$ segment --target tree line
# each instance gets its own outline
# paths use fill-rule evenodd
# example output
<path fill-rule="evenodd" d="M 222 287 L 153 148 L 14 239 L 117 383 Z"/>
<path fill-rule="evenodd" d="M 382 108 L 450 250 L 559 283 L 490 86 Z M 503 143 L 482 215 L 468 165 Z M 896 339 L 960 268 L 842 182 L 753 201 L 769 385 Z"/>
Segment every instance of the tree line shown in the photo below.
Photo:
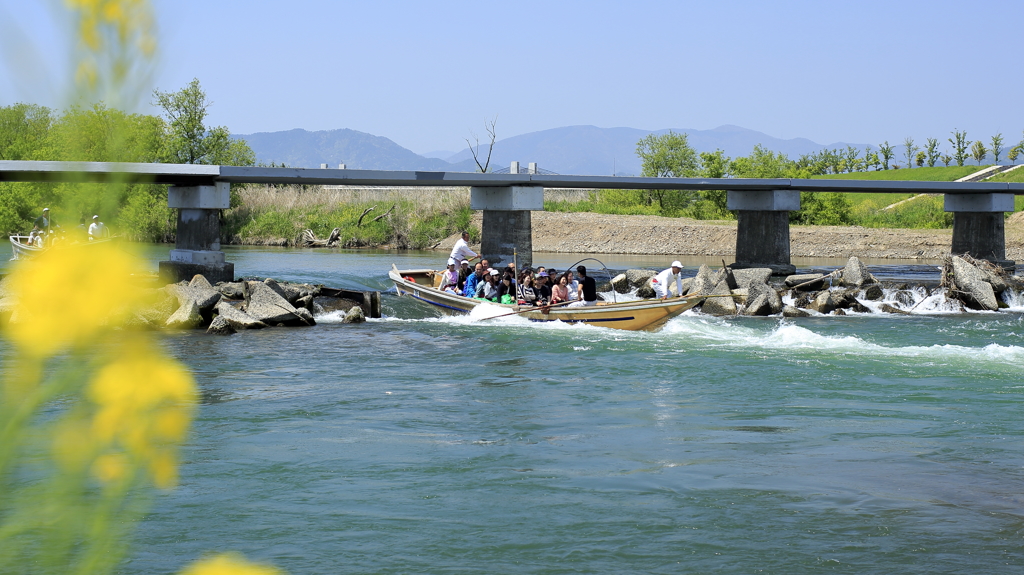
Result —
<path fill-rule="evenodd" d="M 245 141 L 232 138 L 226 126 L 206 126 L 207 112 L 210 104 L 197 79 L 177 92 L 154 91 L 153 102 L 163 113 L 159 116 L 128 113 L 99 104 L 89 107 L 75 106 L 59 111 L 36 105 L 20 103 L 0 108 L 0 160 L 37 160 L 244 165 L 255 165 L 255 154 Z M 167 239 L 174 229 L 175 215 L 167 206 L 167 186 L 138 184 L 118 186 L 118 194 L 96 194 L 96 184 L 61 184 L 0 182 L 0 230 L 8 234 L 27 231 L 42 207 L 51 207 L 55 221 L 66 228 L 75 226 L 80 219 L 96 214 L 122 234 L 137 240 L 156 241 Z"/>

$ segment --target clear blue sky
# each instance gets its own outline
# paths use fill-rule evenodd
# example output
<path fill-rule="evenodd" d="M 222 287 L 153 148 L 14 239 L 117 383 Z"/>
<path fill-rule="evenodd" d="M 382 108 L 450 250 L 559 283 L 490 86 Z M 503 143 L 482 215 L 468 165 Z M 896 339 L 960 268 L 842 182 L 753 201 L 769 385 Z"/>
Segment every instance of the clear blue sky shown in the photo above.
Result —
<path fill-rule="evenodd" d="M 198 77 L 213 103 L 209 121 L 238 133 L 304 128 L 310 130 L 349 128 L 387 137 L 417 152 L 462 149 L 471 130 L 482 135 L 484 120 L 496 115 L 499 138 L 561 126 L 587 124 L 608 127 L 708 129 L 731 123 L 784 138 L 806 137 L 818 142 L 900 143 L 905 136 L 946 138 L 953 128 L 966 129 L 971 139 L 986 139 L 998 131 L 1013 144 L 1021 139 L 1024 120 L 1020 41 L 1024 1 L 986 1 L 689 1 L 404 2 L 155 0 L 160 31 L 160 61 L 151 87 L 174 91 Z M 0 106 L 24 100 L 58 107 L 70 49 L 47 1 L 0 0 Z"/>

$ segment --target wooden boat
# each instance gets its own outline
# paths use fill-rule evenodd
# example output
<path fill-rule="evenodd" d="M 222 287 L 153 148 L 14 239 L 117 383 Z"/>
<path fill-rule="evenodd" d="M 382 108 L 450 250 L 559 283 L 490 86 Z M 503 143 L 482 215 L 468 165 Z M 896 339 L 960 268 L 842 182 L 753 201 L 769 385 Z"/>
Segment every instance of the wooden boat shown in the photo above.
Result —
<path fill-rule="evenodd" d="M 642 300 L 618 303 L 600 302 L 596 306 L 578 307 L 563 307 L 555 306 L 535 307 L 494 303 L 460 296 L 437 289 L 442 273 L 427 269 L 399 270 L 393 265 L 389 275 L 400 295 L 408 295 L 450 314 L 460 314 L 469 313 L 481 303 L 506 309 L 505 315 L 519 315 L 536 322 L 562 321 L 569 323 L 579 323 L 625 330 L 654 330 L 661 327 L 670 319 L 701 303 L 705 298 L 700 296 L 686 296 L 663 300 Z"/>
<path fill-rule="evenodd" d="M 31 258 L 35 255 L 52 248 L 53 247 L 40 247 L 31 242 L 32 238 L 26 235 L 13 235 L 9 237 L 12 247 L 12 260 L 19 260 Z M 110 237 L 86 242 L 81 242 L 61 243 L 56 246 L 58 250 L 65 247 L 80 246 L 88 246 L 101 244 L 116 240 L 118 237 Z"/>

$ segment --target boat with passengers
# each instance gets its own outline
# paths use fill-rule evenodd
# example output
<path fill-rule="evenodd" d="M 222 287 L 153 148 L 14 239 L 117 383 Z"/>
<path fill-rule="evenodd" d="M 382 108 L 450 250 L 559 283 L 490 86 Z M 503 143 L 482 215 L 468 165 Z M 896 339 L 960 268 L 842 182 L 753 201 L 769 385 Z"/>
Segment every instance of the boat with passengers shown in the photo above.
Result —
<path fill-rule="evenodd" d="M 624 302 L 599 302 L 594 306 L 570 307 L 558 304 L 543 306 L 533 306 L 498 303 L 456 295 L 439 289 L 442 272 L 428 269 L 399 270 L 394 264 L 389 274 L 399 295 L 408 295 L 447 314 L 468 314 L 481 304 L 503 308 L 504 312 L 492 317 L 519 315 L 536 322 L 562 321 L 568 323 L 578 323 L 627 330 L 654 330 L 663 326 L 667 321 L 701 303 L 706 298 L 696 295 L 654 300 L 639 300 Z"/>

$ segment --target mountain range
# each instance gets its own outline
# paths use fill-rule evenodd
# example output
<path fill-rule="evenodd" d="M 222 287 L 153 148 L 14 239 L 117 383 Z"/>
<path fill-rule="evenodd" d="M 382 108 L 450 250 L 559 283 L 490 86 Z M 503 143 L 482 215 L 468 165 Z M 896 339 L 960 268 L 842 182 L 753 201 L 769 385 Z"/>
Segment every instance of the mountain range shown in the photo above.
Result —
<path fill-rule="evenodd" d="M 601 128 L 593 126 L 572 126 L 550 129 L 506 138 L 495 142 L 490 167 L 491 171 L 508 167 L 512 161 L 519 161 L 524 168 L 528 162 L 537 162 L 540 168 L 560 174 L 593 175 L 639 175 L 642 164 L 636 154 L 636 143 L 648 134 L 663 134 L 671 131 L 687 134 L 691 145 L 698 151 L 722 150 L 730 157 L 747 156 L 757 144 L 794 158 L 828 148 L 844 148 L 848 143 L 840 142 L 823 145 L 804 138 L 782 139 L 738 126 L 725 125 L 711 130 L 667 129 L 653 131 L 630 128 Z M 248 143 L 261 163 L 284 164 L 291 167 L 316 168 L 325 163 L 333 168 L 342 163 L 349 169 L 445 171 L 474 172 L 477 167 L 468 148 L 445 158 L 419 155 L 384 137 L 348 129 L 313 131 L 295 129 L 287 131 L 234 135 Z M 848 144 L 863 149 L 866 144 Z M 431 156 L 441 155 L 445 152 L 433 152 Z M 486 157 L 486 146 L 480 152 Z"/>

